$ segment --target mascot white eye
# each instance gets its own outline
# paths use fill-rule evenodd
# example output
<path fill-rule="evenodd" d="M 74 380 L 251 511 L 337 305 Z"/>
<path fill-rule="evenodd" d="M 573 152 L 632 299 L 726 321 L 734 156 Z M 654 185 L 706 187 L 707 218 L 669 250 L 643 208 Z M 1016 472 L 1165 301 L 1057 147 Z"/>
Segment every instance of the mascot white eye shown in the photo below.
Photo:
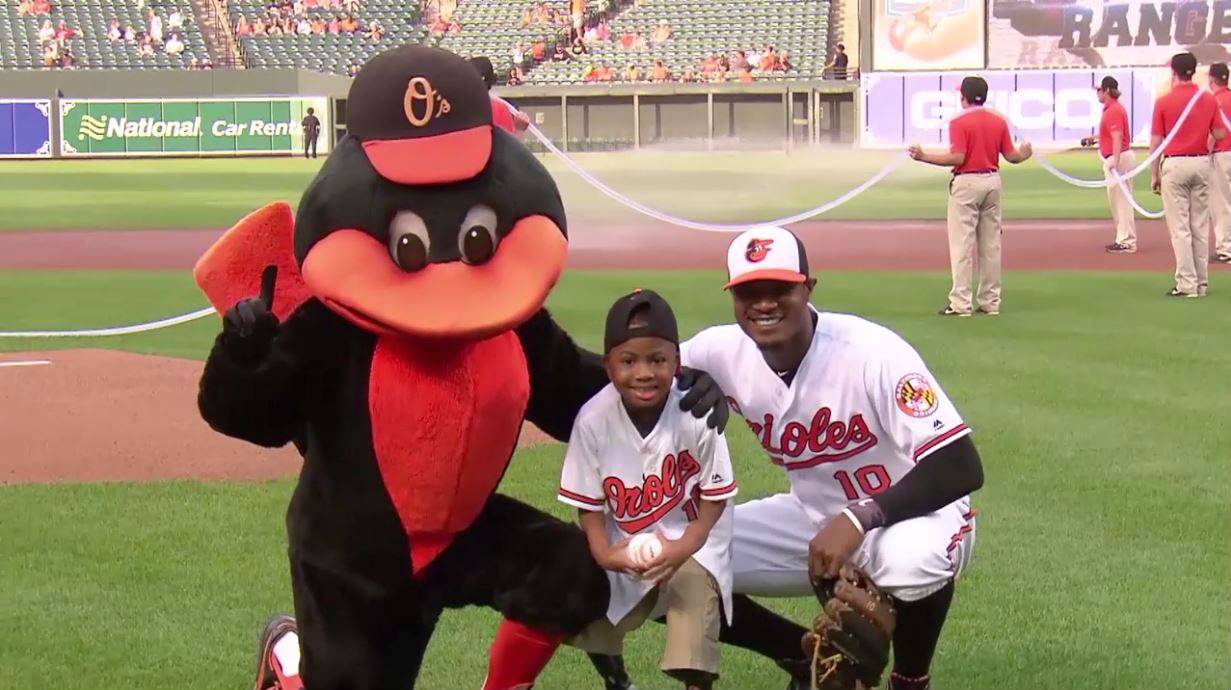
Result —
<path fill-rule="evenodd" d="M 428 252 L 430 248 L 430 238 L 424 220 L 412 211 L 399 211 L 389 227 L 389 248 L 392 259 L 403 271 L 415 272 L 424 268 L 428 262 Z"/>
<path fill-rule="evenodd" d="M 486 263 L 494 255 L 497 244 L 496 234 L 497 218 L 495 211 L 485 205 L 476 205 L 469 210 L 461 225 L 458 240 L 458 248 L 464 262 L 471 265 L 480 265 Z"/>

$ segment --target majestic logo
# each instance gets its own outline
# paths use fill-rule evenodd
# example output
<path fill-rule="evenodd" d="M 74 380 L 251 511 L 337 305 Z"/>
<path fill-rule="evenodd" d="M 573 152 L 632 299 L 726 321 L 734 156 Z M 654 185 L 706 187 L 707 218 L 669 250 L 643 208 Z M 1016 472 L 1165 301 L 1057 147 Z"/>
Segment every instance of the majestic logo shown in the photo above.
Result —
<path fill-rule="evenodd" d="M 613 515 L 620 529 L 629 534 L 635 533 L 659 521 L 686 498 L 685 486 L 690 479 L 700 473 L 701 467 L 689 451 L 685 450 L 675 455 L 669 454 L 663 459 L 660 474 L 646 477 L 641 487 L 629 487 L 618 477 L 607 477 L 603 483 L 603 490 Z"/>
<path fill-rule="evenodd" d="M 759 262 L 765 259 L 769 252 L 770 248 L 773 243 L 773 239 L 760 239 L 752 238 L 748 244 L 745 253 L 746 260 L 753 263 Z"/>
<path fill-rule="evenodd" d="M 904 413 L 917 418 L 928 417 L 938 409 L 938 397 L 927 378 L 921 374 L 911 373 L 903 377 L 897 384 L 895 390 L 895 400 L 898 407 Z"/>
<path fill-rule="evenodd" d="M 451 109 L 451 103 L 436 91 L 427 78 L 419 76 L 410 79 L 404 96 L 403 105 L 405 114 L 409 123 L 416 128 L 428 125 L 433 119 L 441 117 L 449 113 Z"/>
<path fill-rule="evenodd" d="M 782 428 L 775 444 L 774 430 L 775 420 L 773 414 L 766 414 L 761 422 L 746 421 L 770 456 L 771 461 L 790 471 L 808 468 L 827 463 L 839 462 L 869 450 L 877 444 L 878 439 L 870 430 L 861 413 L 856 413 L 846 422 L 832 420 L 832 410 L 828 407 L 822 407 L 814 415 L 809 426 L 793 420 Z M 807 452 L 811 457 L 800 459 Z"/>

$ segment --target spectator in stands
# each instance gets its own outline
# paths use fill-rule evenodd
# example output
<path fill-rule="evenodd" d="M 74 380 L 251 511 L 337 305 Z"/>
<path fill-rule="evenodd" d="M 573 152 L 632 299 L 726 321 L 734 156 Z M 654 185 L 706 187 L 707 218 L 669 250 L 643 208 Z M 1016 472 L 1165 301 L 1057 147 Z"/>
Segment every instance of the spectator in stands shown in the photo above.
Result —
<path fill-rule="evenodd" d="M 794 69 L 794 65 L 791 61 L 790 53 L 787 49 L 780 53 L 778 63 L 778 69 L 781 71 L 789 71 Z"/>
<path fill-rule="evenodd" d="M 55 35 L 55 30 L 50 19 L 48 19 L 43 21 L 41 27 L 38 31 L 37 34 L 40 44 L 44 46 L 53 40 Z"/>
<path fill-rule="evenodd" d="M 830 70 L 830 78 L 837 80 L 846 80 L 848 71 L 849 57 L 845 52 L 845 45 L 839 42 L 836 47 L 836 53 L 833 59 L 825 66 L 825 70 Z"/>
<path fill-rule="evenodd" d="M 659 25 L 653 32 L 651 38 L 651 43 L 658 45 L 663 43 L 670 39 L 673 33 L 672 28 L 667 21 L 663 21 Z"/>
<path fill-rule="evenodd" d="M 563 43 L 557 43 L 551 58 L 551 61 L 556 62 L 563 62 L 569 60 L 570 56 L 569 52 L 566 48 Z"/>
<path fill-rule="evenodd" d="M 774 47 L 772 45 L 767 47 L 766 52 L 762 55 L 758 68 L 763 72 L 767 72 L 774 71 L 777 67 L 778 61 L 778 57 Z"/>
<path fill-rule="evenodd" d="M 379 41 L 385 36 L 385 30 L 384 28 L 377 19 L 373 19 L 369 26 L 367 33 L 368 38 L 373 41 Z"/>
<path fill-rule="evenodd" d="M 310 35 L 311 31 L 311 23 L 306 16 L 300 15 L 295 24 L 295 33 L 299 35 Z"/>
<path fill-rule="evenodd" d="M 629 82 L 639 82 L 643 81 L 644 76 L 641 70 L 637 65 L 630 63 L 626 68 L 624 75 L 624 81 Z"/>
<path fill-rule="evenodd" d="M 510 69 L 507 80 L 507 84 L 511 86 L 518 86 L 524 83 L 525 76 L 519 64 L 514 64 L 512 68 Z"/>
<path fill-rule="evenodd" d="M 341 17 L 335 15 L 327 24 L 327 33 L 335 35 L 341 33 Z"/>
<path fill-rule="evenodd" d="M 212 70 L 214 67 L 212 61 L 207 54 L 203 59 L 201 63 L 201 70 Z"/>
<path fill-rule="evenodd" d="M 537 63 L 543 62 L 547 56 L 547 43 L 543 40 L 539 40 L 533 44 L 531 53 L 533 61 Z"/>
<path fill-rule="evenodd" d="M 620 47 L 626 50 L 631 49 L 637 36 L 636 32 L 627 32 L 622 34 L 619 40 Z"/>
<path fill-rule="evenodd" d="M 152 8 L 147 11 L 147 32 L 151 39 L 156 44 L 161 44 L 164 38 L 163 29 L 163 23 L 161 18 L 155 13 Z"/>
<path fill-rule="evenodd" d="M 749 62 L 746 55 L 745 51 L 741 50 L 737 50 L 734 57 L 729 62 L 731 70 L 737 73 L 742 72 L 744 68 L 749 66 Z"/>
<path fill-rule="evenodd" d="M 138 37 L 134 28 L 130 25 L 122 28 L 122 38 L 125 42 L 130 43 L 136 42 Z"/>
<path fill-rule="evenodd" d="M 346 12 L 352 15 L 356 13 L 360 10 L 360 4 L 358 0 L 343 0 L 342 5 Z"/>
<path fill-rule="evenodd" d="M 650 74 L 650 80 L 655 83 L 664 83 L 670 81 L 671 75 L 669 71 L 664 65 L 662 59 L 656 59 Z"/>
<path fill-rule="evenodd" d="M 359 22 L 351 15 L 347 15 L 343 21 L 341 28 L 344 33 L 354 33 L 360 29 Z"/>
<path fill-rule="evenodd" d="M 762 55 L 762 54 L 755 46 L 752 49 L 747 51 L 746 58 L 748 62 L 754 70 L 758 69 Z"/>
<path fill-rule="evenodd" d="M 280 36 L 284 35 L 283 24 L 283 20 L 280 18 L 276 18 L 269 22 L 268 27 L 266 31 L 269 36 Z"/>
<path fill-rule="evenodd" d="M 52 10 L 52 6 L 49 0 L 34 0 L 33 7 L 33 15 L 50 15 Z"/>
<path fill-rule="evenodd" d="M 179 55 L 184 51 L 185 45 L 179 33 L 177 32 L 171 34 L 164 48 L 165 52 L 170 55 Z"/>
<path fill-rule="evenodd" d="M 449 35 L 457 35 L 462 33 L 463 27 L 460 23 L 455 20 L 451 20 L 449 26 Z"/>
<path fill-rule="evenodd" d="M 434 22 L 430 26 L 430 33 L 434 36 L 442 36 L 449 31 L 449 21 L 442 15 L 438 15 Z"/>
<path fill-rule="evenodd" d="M 574 32 L 579 35 L 582 33 L 586 8 L 586 0 L 569 0 L 569 8 L 571 24 Z"/>
<path fill-rule="evenodd" d="M 34 5 L 33 0 L 21 0 L 18 6 L 18 16 L 28 16 L 34 14 Z"/>
<path fill-rule="evenodd" d="M 154 46 L 152 40 L 148 34 L 144 34 L 138 41 L 138 52 L 141 57 L 152 57 L 155 53 Z"/>
<path fill-rule="evenodd" d="M 322 35 L 326 33 L 327 25 L 325 21 L 320 16 L 314 16 L 311 22 L 312 32 L 315 35 Z"/>
<path fill-rule="evenodd" d="M 190 60 L 187 69 L 190 71 L 196 71 L 200 70 L 200 61 L 194 55 Z"/>
<path fill-rule="evenodd" d="M 575 58 L 582 56 L 588 52 L 586 45 L 580 36 L 576 36 L 573 40 L 569 48 L 569 53 Z"/>
<path fill-rule="evenodd" d="M 42 47 L 42 63 L 45 68 L 50 68 L 55 66 L 59 59 L 58 46 L 53 42 L 47 42 Z"/>
<path fill-rule="evenodd" d="M 693 83 L 701 81 L 700 77 L 697 74 L 693 69 L 689 68 L 685 70 L 681 79 L 681 83 Z"/>
<path fill-rule="evenodd" d="M 107 36 L 110 42 L 117 42 L 122 38 L 123 34 L 122 28 L 118 19 L 113 19 L 109 22 Z"/>
<path fill-rule="evenodd" d="M 755 80 L 752 71 L 752 67 L 745 61 L 743 68 L 738 71 L 738 79 L 740 83 L 753 83 Z"/>
<path fill-rule="evenodd" d="M 77 36 L 77 32 L 74 28 L 67 26 L 66 21 L 62 19 L 58 22 L 54 37 L 54 39 L 64 44 Z"/>
<path fill-rule="evenodd" d="M 184 15 L 179 8 L 173 8 L 169 15 L 167 24 L 169 29 L 183 29 L 185 19 Z"/>
<path fill-rule="evenodd" d="M 514 65 L 522 65 L 525 61 L 525 52 L 523 43 L 519 40 L 515 45 L 510 54 L 511 59 Z"/>

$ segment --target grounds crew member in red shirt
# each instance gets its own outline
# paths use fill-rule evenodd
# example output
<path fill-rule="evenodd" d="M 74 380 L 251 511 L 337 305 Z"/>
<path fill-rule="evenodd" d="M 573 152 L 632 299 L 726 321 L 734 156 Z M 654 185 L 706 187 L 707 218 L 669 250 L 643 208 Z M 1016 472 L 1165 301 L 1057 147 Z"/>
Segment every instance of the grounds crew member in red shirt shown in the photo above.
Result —
<path fill-rule="evenodd" d="M 1208 289 L 1209 234 L 1209 189 L 1215 171 L 1210 156 L 1210 137 L 1220 141 L 1226 135 L 1214 96 L 1203 92 L 1161 158 L 1155 160 L 1152 169 L 1152 190 L 1163 197 L 1165 215 L 1176 260 L 1175 285 L 1168 294 L 1174 297 L 1201 297 Z M 1172 89 L 1155 102 L 1152 123 L 1151 151 L 1156 150 L 1175 127 L 1181 114 L 1198 91 L 1198 86 L 1191 81 L 1198 65 L 1193 53 L 1178 53 L 1171 59 Z"/>
<path fill-rule="evenodd" d="M 480 56 L 468 59 L 472 66 L 478 71 L 489 91 L 489 96 L 491 103 L 493 124 L 515 135 L 519 135 L 528 128 L 530 123 L 528 117 L 503 99 L 490 93 L 490 89 L 496 84 L 496 78 L 493 66 L 489 58 Z"/>
<path fill-rule="evenodd" d="M 950 122 L 950 152 L 927 152 L 918 145 L 909 147 L 909 153 L 915 160 L 940 166 L 954 166 L 947 212 L 949 244 L 953 285 L 947 306 L 938 313 L 947 316 L 970 316 L 972 312 L 972 290 L 978 280 L 978 309 L 989 316 L 999 314 L 1001 298 L 1001 181 L 998 170 L 1000 155 L 1013 164 L 1024 162 L 1033 154 L 1029 142 L 1015 148 L 1005 118 L 997 112 L 983 108 L 989 86 L 982 77 L 970 76 L 962 81 L 960 88 L 963 111 Z M 977 245 L 977 265 L 974 259 Z"/>
<path fill-rule="evenodd" d="M 1210 192 L 1210 204 L 1215 236 L 1214 260 L 1224 264 L 1231 263 L 1231 135 L 1215 142 L 1213 149 L 1214 169 Z M 1225 63 L 1216 63 L 1210 66 L 1209 73 L 1211 89 L 1222 115 L 1231 120 L 1231 91 L 1228 87 L 1229 69 Z"/>
<path fill-rule="evenodd" d="M 1135 167 L 1135 158 L 1130 148 L 1132 136 L 1127 111 L 1119 101 L 1118 81 L 1114 77 L 1105 76 L 1097 90 L 1098 100 L 1104 107 L 1099 127 L 1097 142 L 1106 178 L 1109 183 L 1107 191 L 1112 218 L 1116 231 L 1114 242 L 1105 247 L 1109 253 L 1134 253 L 1137 249 L 1134 211 L 1129 198 L 1121 185 L 1112 181 L 1115 175 L 1123 176 Z M 1096 139 L 1083 140 L 1083 145 L 1091 145 Z M 1131 180 L 1124 184 L 1131 190 Z"/>

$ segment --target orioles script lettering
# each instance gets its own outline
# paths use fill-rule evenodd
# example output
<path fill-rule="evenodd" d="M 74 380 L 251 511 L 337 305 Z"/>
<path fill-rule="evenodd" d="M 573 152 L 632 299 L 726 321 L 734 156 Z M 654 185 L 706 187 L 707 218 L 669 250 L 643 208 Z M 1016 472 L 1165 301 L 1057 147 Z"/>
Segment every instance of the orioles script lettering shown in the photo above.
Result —
<path fill-rule="evenodd" d="M 846 422 L 832 420 L 832 410 L 826 406 L 820 408 L 813 416 L 808 427 L 797 421 L 791 421 L 781 428 L 779 436 L 775 438 L 775 416 L 767 412 L 761 422 L 746 421 L 775 464 L 783 465 L 787 470 L 796 470 L 844 460 L 859 454 L 875 446 L 878 440 L 868 427 L 861 413 L 856 413 Z M 794 460 L 808 453 L 812 456 L 802 460 Z"/>
<path fill-rule="evenodd" d="M 613 515 L 621 529 L 627 533 L 635 533 L 655 523 L 677 506 L 685 497 L 685 487 L 689 479 L 699 474 L 702 467 L 687 449 L 675 454 L 668 454 L 662 461 L 660 473 L 647 475 L 641 487 L 629 487 L 619 477 L 609 476 L 603 482 L 603 490 Z"/>

